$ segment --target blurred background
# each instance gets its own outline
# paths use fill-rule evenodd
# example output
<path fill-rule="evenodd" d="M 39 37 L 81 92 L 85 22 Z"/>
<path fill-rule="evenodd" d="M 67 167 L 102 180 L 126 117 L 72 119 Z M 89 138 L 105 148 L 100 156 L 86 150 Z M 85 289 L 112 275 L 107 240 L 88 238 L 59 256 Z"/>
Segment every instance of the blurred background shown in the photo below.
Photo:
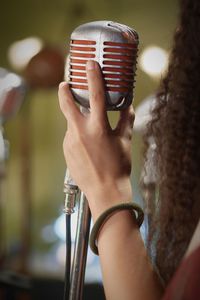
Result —
<path fill-rule="evenodd" d="M 62 143 L 66 127 L 66 123 L 58 107 L 57 90 L 58 83 L 63 80 L 65 60 L 69 49 L 69 40 L 70 34 L 75 27 L 83 23 L 98 20 L 111 20 L 122 23 L 134 28 L 139 33 L 140 41 L 138 64 L 134 104 L 135 109 L 139 111 L 139 117 L 143 114 L 143 101 L 154 93 L 159 84 L 159 80 L 166 70 L 173 32 L 175 30 L 178 11 L 178 1 L 170 0 L 122 0 L 59 0 L 55 1 L 39 0 L 4 1 L 1 3 L 0 32 L 0 105 L 1 139 L 5 149 L 0 155 L 0 264 L 1 270 L 8 270 L 34 277 L 61 281 L 64 275 L 65 249 L 65 228 L 62 210 L 63 206 L 63 178 L 65 171 L 65 163 L 62 151 Z M 142 142 L 141 135 L 143 128 L 137 119 L 133 142 L 133 171 L 132 178 L 135 200 L 140 202 L 139 179 L 142 167 Z M 101 277 L 98 260 L 89 250 L 86 278 L 87 283 L 101 282 Z M 110 117 L 112 122 L 116 122 L 117 113 L 111 113 Z M 9 101 L 4 106 L 5 92 Z M 75 229 L 75 216 L 72 223 Z M 33 299 L 43 299 L 38 296 Z M 11 102 L 14 98 L 16 103 Z"/>

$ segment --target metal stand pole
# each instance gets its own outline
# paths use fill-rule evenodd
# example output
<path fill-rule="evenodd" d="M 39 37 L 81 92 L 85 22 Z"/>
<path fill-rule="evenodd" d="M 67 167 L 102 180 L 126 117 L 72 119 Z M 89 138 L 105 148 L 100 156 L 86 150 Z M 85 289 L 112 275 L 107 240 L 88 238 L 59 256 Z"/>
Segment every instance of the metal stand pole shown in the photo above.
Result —
<path fill-rule="evenodd" d="M 91 216 L 87 200 L 84 194 L 82 192 L 79 203 L 78 217 L 75 246 L 71 276 L 71 283 L 70 287 L 69 300 L 78 300 L 82 299 L 84 282 L 86 262 L 87 256 L 88 242 L 89 236 L 90 224 Z"/>
<path fill-rule="evenodd" d="M 86 262 L 90 227 L 91 216 L 90 211 L 87 200 L 84 194 L 81 191 L 81 195 L 79 192 L 78 186 L 74 183 L 69 174 L 68 169 L 65 177 L 64 189 L 65 197 L 65 203 L 64 212 L 67 214 L 73 214 L 76 203 L 78 202 L 78 212 L 77 225 L 75 245 L 73 258 L 73 262 L 71 270 L 71 277 L 69 293 L 69 299 L 64 300 L 82 300 L 84 282 Z"/>

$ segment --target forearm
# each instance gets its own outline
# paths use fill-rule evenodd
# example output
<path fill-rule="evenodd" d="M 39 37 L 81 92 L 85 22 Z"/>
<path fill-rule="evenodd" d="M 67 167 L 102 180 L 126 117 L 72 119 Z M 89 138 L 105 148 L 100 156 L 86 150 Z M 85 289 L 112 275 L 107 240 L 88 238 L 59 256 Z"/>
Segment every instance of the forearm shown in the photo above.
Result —
<path fill-rule="evenodd" d="M 161 299 L 162 293 L 162 286 L 148 258 L 147 253 L 138 228 L 134 220 L 129 211 L 121 211 L 116 213 L 106 221 L 100 232 L 98 239 L 98 247 L 102 271 L 104 287 L 107 300 L 122 300 L 120 299 L 129 300 L 154 300 Z M 96 211 L 95 206 L 93 201 L 92 208 L 92 215 L 94 213 L 96 219 Z M 100 203 L 102 211 L 105 204 L 105 209 L 107 209 L 107 205 L 104 201 Z M 116 204 L 116 199 L 111 198 L 110 203 Z"/>

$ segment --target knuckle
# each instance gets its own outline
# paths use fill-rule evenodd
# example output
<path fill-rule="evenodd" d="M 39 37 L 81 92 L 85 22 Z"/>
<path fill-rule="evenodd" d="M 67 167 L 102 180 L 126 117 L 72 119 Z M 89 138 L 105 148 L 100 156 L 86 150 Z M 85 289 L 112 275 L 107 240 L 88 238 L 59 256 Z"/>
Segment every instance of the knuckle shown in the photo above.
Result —
<path fill-rule="evenodd" d="M 101 99 L 104 97 L 104 92 L 100 89 L 94 89 L 92 92 L 92 97 L 94 100 Z"/>
<path fill-rule="evenodd" d="M 131 109 L 129 113 L 129 122 L 132 123 L 134 122 L 135 118 L 135 114 L 133 109 Z"/>
<path fill-rule="evenodd" d="M 99 124 L 96 124 L 93 129 L 93 134 L 96 139 L 101 139 L 105 137 L 107 133 L 106 129 Z"/>
<path fill-rule="evenodd" d="M 127 133 L 127 138 L 130 142 L 132 139 L 132 130 L 129 130 Z"/>

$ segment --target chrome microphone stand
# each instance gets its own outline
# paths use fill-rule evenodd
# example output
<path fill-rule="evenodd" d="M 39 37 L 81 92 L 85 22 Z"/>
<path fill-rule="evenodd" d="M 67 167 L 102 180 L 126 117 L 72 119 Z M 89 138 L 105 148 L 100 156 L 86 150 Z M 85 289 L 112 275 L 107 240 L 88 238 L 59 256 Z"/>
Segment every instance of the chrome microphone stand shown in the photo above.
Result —
<path fill-rule="evenodd" d="M 76 203 L 78 203 L 78 213 L 76 233 L 75 245 L 70 277 L 70 287 L 68 293 L 68 299 L 63 300 L 82 300 L 84 281 L 87 256 L 88 244 L 90 228 L 91 216 L 90 210 L 88 204 L 86 197 L 83 192 L 81 192 L 70 176 L 70 175 L 67 169 L 64 182 L 64 188 L 65 198 L 64 211 L 68 216 L 75 212 Z M 81 113 L 85 114 L 89 112 L 86 108 L 80 107 Z"/>
<path fill-rule="evenodd" d="M 74 213 L 74 207 L 78 201 L 78 214 L 76 235 L 75 246 L 72 266 L 71 271 L 70 282 L 69 299 L 64 300 L 78 300 L 82 299 L 84 280 L 86 263 L 87 255 L 88 244 L 90 225 L 91 216 L 87 200 L 84 194 L 79 191 L 78 187 L 72 182 L 69 177 L 65 182 L 64 187 L 64 191 L 66 195 L 65 200 L 65 204 L 64 211 L 67 215 Z"/>

